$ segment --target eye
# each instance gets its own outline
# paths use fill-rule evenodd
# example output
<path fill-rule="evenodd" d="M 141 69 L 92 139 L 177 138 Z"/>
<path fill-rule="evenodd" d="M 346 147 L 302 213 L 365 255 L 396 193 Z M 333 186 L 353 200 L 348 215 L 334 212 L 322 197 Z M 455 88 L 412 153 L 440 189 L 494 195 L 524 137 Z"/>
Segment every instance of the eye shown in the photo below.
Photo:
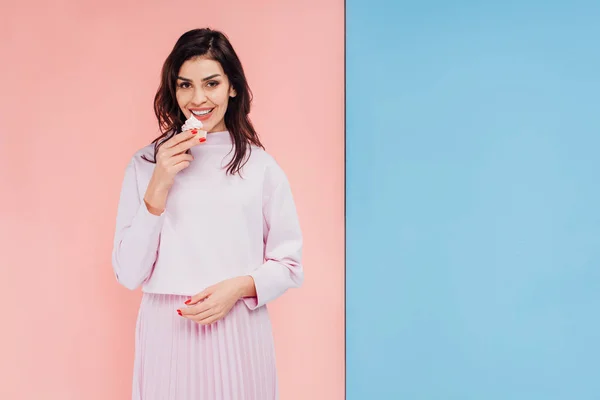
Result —
<path fill-rule="evenodd" d="M 217 81 L 209 81 L 207 84 L 208 87 L 215 87 L 219 85 L 219 82 Z"/>
<path fill-rule="evenodd" d="M 191 87 L 190 83 L 188 82 L 183 82 L 179 84 L 178 83 L 178 87 L 184 89 Z"/>

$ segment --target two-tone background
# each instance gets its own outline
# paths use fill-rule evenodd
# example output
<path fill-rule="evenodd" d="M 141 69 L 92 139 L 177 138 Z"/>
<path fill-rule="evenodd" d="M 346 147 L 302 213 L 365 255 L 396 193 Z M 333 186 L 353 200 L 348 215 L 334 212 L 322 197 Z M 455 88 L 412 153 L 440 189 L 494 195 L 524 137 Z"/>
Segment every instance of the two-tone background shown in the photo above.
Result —
<path fill-rule="evenodd" d="M 238 1 L 203 2 L 67 1 L 0 2 L 0 266 L 1 270 L 0 389 L 1 399 L 86 400 L 127 399 L 130 392 L 135 322 L 140 293 L 117 286 L 111 273 L 110 254 L 119 187 L 128 157 L 157 134 L 151 105 L 162 63 L 180 33 L 207 25 L 226 32 L 241 58 L 255 96 L 252 118 L 268 149 L 284 167 L 292 184 L 306 238 L 304 288 L 291 291 L 270 306 L 275 334 L 282 400 L 418 400 L 599 399 L 600 223 L 598 173 L 600 166 L 600 54 L 600 5 L 590 1 L 543 1 L 499 2 L 469 1 Z"/>

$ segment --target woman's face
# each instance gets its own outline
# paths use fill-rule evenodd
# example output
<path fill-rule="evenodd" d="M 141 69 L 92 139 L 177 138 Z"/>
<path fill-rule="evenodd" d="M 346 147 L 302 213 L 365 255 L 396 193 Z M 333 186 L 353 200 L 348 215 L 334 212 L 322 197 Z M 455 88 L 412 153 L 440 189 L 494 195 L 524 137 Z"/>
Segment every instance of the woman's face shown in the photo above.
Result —
<path fill-rule="evenodd" d="M 187 119 L 194 113 L 196 119 L 200 120 L 203 125 L 203 130 L 210 132 L 226 131 L 224 118 L 230 96 L 234 98 L 236 94 L 232 87 L 219 62 L 201 57 L 197 57 L 184 62 L 179 71 L 176 87 L 176 96 L 178 104 Z"/>

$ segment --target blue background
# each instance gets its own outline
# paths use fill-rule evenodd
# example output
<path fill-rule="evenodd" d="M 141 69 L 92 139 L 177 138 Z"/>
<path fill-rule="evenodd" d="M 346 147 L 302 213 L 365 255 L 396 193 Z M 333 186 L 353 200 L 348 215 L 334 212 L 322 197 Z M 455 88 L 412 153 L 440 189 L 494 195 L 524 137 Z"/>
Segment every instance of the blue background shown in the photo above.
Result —
<path fill-rule="evenodd" d="M 347 109 L 347 400 L 411 399 L 503 399 L 600 399 L 600 194 L 598 174 L 600 167 L 600 2 L 367 1 L 347 0 Z"/>

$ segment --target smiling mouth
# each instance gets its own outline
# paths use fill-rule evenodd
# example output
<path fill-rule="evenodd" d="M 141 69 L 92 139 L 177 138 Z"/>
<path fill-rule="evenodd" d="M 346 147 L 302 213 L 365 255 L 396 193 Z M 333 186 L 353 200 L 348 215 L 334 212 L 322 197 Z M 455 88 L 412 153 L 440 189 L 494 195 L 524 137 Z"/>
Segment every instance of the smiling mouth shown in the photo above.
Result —
<path fill-rule="evenodd" d="M 213 108 L 209 110 L 197 111 L 195 110 L 191 111 L 194 116 L 198 119 L 206 119 L 211 115 L 214 110 L 214 108 Z"/>

